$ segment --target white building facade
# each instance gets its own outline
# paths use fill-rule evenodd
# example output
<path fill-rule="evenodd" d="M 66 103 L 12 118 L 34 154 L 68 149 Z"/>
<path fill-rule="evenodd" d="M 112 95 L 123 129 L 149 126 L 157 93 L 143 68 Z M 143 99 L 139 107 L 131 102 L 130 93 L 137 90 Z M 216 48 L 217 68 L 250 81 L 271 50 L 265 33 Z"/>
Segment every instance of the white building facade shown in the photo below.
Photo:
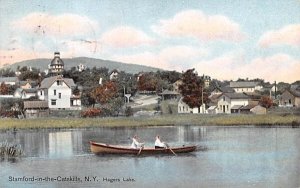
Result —
<path fill-rule="evenodd" d="M 217 109 L 217 113 L 224 113 L 229 114 L 231 113 L 231 109 L 236 106 L 245 106 L 249 104 L 249 97 L 246 95 L 242 93 L 224 93 L 218 98 Z"/>
<path fill-rule="evenodd" d="M 38 90 L 38 97 L 40 100 L 44 100 L 48 102 L 49 109 L 73 109 L 80 110 L 81 108 L 81 101 L 79 96 L 72 95 L 72 91 L 76 86 L 74 83 L 73 79 L 65 78 L 61 76 L 55 76 L 53 77 L 45 78 L 42 82 L 40 87 Z"/>

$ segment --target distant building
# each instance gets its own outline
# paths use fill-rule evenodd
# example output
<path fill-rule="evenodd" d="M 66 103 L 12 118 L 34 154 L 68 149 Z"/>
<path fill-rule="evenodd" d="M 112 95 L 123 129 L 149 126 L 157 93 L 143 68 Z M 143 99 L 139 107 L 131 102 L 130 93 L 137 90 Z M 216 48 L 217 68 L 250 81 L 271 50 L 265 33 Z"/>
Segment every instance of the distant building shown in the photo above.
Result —
<path fill-rule="evenodd" d="M 63 78 L 60 74 L 59 76 L 55 76 L 47 78 L 46 78 L 42 81 L 40 86 L 38 89 L 38 99 L 48 101 L 48 105 L 50 109 L 63 109 L 80 110 L 81 108 L 81 103 L 80 96 L 76 95 L 73 94 L 73 90 L 77 87 L 76 86 L 73 80 L 74 79 L 67 78 Z"/>
<path fill-rule="evenodd" d="M 110 80 L 113 80 L 118 78 L 119 72 L 119 71 L 115 69 L 111 71 L 110 76 Z"/>
<path fill-rule="evenodd" d="M 18 77 L 0 77 L 0 84 L 3 83 L 7 85 L 16 85 L 19 81 Z"/>
<path fill-rule="evenodd" d="M 255 92 L 257 90 L 261 90 L 262 88 L 262 86 L 257 82 L 241 81 L 233 81 L 235 82 L 230 82 L 230 88 L 234 89 L 235 91 L 235 92 L 239 93 L 248 92 Z"/>
<path fill-rule="evenodd" d="M 188 104 L 187 104 L 183 101 L 183 97 L 179 100 L 178 105 L 178 112 L 179 114 L 186 113 L 184 114 L 189 113 L 194 113 L 192 112 L 197 110 L 196 109 L 190 108 Z M 197 109 L 198 111 L 198 108 Z"/>
<path fill-rule="evenodd" d="M 16 98 L 27 99 L 34 97 L 38 96 L 37 95 L 37 89 L 35 88 L 21 89 L 23 88 L 17 88 L 14 93 L 14 97 Z"/>
<path fill-rule="evenodd" d="M 49 116 L 49 109 L 47 101 L 24 101 L 24 105 L 25 117 L 28 118 L 46 117 Z"/>
<path fill-rule="evenodd" d="M 178 105 L 178 113 L 181 114 L 185 114 L 190 113 L 197 114 L 201 113 L 202 114 L 207 113 L 206 107 L 205 104 L 204 104 L 199 107 L 195 107 L 193 108 L 191 107 L 183 101 L 183 97 L 179 100 Z"/>
<path fill-rule="evenodd" d="M 224 86 L 222 87 L 217 87 L 211 92 L 211 96 L 215 95 L 219 95 L 223 93 L 232 93 L 236 91 L 232 88 L 228 86 Z"/>
<path fill-rule="evenodd" d="M 266 114 L 267 113 L 267 109 L 266 108 L 259 105 L 256 106 L 249 110 L 254 114 Z"/>
<path fill-rule="evenodd" d="M 64 63 L 60 57 L 60 52 L 55 52 L 54 55 L 54 57 L 50 64 L 48 68 L 49 68 L 49 75 L 52 76 L 62 75 L 62 74 L 64 70 Z"/>
<path fill-rule="evenodd" d="M 85 69 L 86 71 L 87 66 L 80 63 L 81 64 L 77 65 L 77 70 L 80 72 L 84 71 Z"/>
<path fill-rule="evenodd" d="M 202 78 L 204 82 L 204 87 L 207 88 L 210 86 L 211 78 L 210 76 L 204 75 L 200 78 Z"/>
<path fill-rule="evenodd" d="M 286 89 L 282 94 L 279 101 L 279 106 L 282 107 L 300 107 L 300 86 L 296 85 L 292 85 L 290 89 Z"/>
<path fill-rule="evenodd" d="M 239 113 L 240 108 L 241 108 L 244 106 L 248 105 L 250 97 L 242 93 L 224 93 L 219 96 L 217 104 L 217 112 L 220 113 L 228 113 L 226 114 L 235 113 Z"/>
<path fill-rule="evenodd" d="M 182 79 L 181 79 L 177 80 L 177 81 L 173 83 L 173 91 L 180 93 L 180 88 L 179 90 L 180 85 L 184 84 L 183 83 Z"/>
<path fill-rule="evenodd" d="M 26 80 L 27 81 L 22 81 L 18 82 L 19 88 L 25 89 L 29 89 L 37 87 L 37 85 L 38 85 L 36 81 Z"/>

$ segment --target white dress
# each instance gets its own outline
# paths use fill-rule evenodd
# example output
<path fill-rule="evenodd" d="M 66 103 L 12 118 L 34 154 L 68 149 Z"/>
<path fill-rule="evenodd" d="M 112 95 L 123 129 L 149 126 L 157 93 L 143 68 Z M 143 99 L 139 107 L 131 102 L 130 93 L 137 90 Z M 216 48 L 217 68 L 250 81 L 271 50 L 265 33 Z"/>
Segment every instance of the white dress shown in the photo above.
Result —
<path fill-rule="evenodd" d="M 139 148 L 140 148 L 144 146 L 144 143 L 142 143 L 138 142 L 135 138 L 132 138 L 133 141 L 131 145 L 131 148 L 136 148 L 134 149 Z"/>
<path fill-rule="evenodd" d="M 161 141 L 158 137 L 157 139 L 156 137 L 155 146 L 160 147 L 166 147 L 166 144 L 162 142 Z"/>

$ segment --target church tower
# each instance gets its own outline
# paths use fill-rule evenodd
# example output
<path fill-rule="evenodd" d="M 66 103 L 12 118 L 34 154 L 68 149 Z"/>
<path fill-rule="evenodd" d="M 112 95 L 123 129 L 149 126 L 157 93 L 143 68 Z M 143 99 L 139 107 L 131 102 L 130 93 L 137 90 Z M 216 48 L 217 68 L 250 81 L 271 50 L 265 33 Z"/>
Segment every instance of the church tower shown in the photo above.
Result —
<path fill-rule="evenodd" d="M 64 63 L 60 58 L 60 52 L 56 52 L 54 53 L 54 57 L 53 59 L 49 65 L 49 72 L 50 76 L 53 76 L 62 75 L 62 74 L 64 70 Z"/>

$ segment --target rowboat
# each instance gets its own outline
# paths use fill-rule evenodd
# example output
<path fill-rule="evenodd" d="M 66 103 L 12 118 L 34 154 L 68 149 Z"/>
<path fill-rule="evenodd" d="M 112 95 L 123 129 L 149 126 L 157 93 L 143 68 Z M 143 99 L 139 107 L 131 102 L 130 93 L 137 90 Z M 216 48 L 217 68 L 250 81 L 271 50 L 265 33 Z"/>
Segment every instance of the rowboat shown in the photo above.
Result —
<path fill-rule="evenodd" d="M 90 141 L 90 147 L 91 151 L 95 154 L 133 154 L 137 155 L 142 154 L 148 155 L 159 154 L 164 154 L 185 153 L 192 152 L 196 150 L 196 146 L 184 146 L 178 147 L 162 148 L 156 149 L 153 147 L 145 147 L 141 149 L 137 148 L 137 149 L 126 146 L 114 145 L 109 145 L 107 144 Z"/>

